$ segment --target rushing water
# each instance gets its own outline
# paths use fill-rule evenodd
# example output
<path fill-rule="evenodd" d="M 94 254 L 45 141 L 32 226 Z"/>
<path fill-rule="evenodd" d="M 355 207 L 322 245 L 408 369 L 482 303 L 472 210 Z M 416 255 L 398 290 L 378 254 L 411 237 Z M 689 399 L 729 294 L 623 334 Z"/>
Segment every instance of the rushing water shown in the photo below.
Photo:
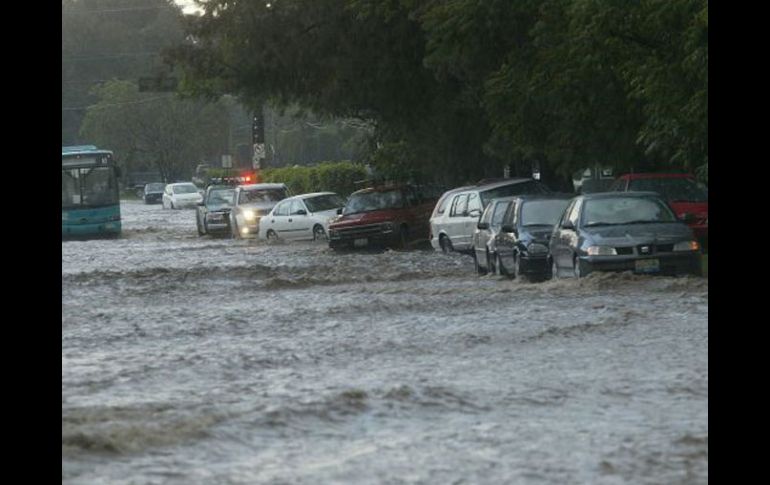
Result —
<path fill-rule="evenodd" d="M 137 203 L 123 203 L 124 237 L 119 240 L 62 242 L 62 482 L 82 484 L 294 483 L 531 483 L 535 484 L 706 483 L 708 478 L 708 280 L 700 278 L 645 277 L 628 274 L 597 274 L 585 279 L 530 284 L 494 276 L 475 277 L 471 258 L 425 251 L 336 254 L 321 243 L 271 244 L 196 236 L 194 211 L 170 211 Z"/>

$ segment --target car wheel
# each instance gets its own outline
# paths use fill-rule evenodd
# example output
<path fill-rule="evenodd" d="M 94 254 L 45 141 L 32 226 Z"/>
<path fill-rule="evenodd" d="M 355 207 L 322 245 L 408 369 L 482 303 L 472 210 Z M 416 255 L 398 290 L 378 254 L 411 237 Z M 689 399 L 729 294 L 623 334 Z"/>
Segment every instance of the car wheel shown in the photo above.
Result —
<path fill-rule="evenodd" d="M 479 265 L 478 260 L 475 249 L 474 249 L 472 253 L 474 263 L 474 267 L 477 274 L 479 275 L 483 275 L 487 274 L 487 270 Z"/>
<path fill-rule="evenodd" d="M 313 240 L 316 241 L 324 241 L 328 240 L 328 239 L 325 232 L 323 228 L 320 224 L 318 224 L 313 227 Z"/>
<path fill-rule="evenodd" d="M 271 229 L 267 231 L 266 235 L 266 239 L 271 242 L 274 242 L 278 240 L 278 236 L 277 236 L 276 232 Z"/>
<path fill-rule="evenodd" d="M 454 251 L 451 241 L 447 236 L 443 235 L 441 235 L 439 239 L 439 243 L 441 250 L 444 254 L 447 254 Z"/>

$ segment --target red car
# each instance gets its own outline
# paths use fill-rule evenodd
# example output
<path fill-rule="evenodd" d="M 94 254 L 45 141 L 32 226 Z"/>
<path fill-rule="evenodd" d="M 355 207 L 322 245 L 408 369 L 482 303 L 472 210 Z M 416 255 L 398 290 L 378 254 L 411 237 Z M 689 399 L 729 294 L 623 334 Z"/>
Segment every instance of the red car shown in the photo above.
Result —
<path fill-rule="evenodd" d="M 429 239 L 429 219 L 437 198 L 411 185 L 393 185 L 363 189 L 351 194 L 340 217 L 329 225 L 329 245 L 332 249 L 380 246 L 406 248 L 412 243 Z"/>
<path fill-rule="evenodd" d="M 696 237 L 701 240 L 703 244 L 707 246 L 708 234 L 708 191 L 706 187 L 696 181 L 693 175 L 681 173 L 638 173 L 623 175 L 617 178 L 610 190 L 617 191 L 650 191 L 657 192 L 671 207 L 679 218 L 684 220 L 694 232 Z"/>

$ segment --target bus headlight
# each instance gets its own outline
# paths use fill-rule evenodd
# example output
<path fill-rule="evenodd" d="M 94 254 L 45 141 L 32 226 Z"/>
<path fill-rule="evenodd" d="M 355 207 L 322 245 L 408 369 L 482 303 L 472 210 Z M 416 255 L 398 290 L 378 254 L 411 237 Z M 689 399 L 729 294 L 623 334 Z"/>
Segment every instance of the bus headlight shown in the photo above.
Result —
<path fill-rule="evenodd" d="M 612 256 L 617 255 L 617 251 L 614 247 L 602 246 L 589 246 L 586 251 L 589 256 Z"/>

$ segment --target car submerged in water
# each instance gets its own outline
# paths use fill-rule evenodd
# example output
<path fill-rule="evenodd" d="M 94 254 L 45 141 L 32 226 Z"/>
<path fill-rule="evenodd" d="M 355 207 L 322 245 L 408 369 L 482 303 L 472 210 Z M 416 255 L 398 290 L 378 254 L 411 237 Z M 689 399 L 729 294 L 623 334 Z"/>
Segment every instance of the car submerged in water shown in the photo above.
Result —
<path fill-rule="evenodd" d="M 230 234 L 230 212 L 232 208 L 235 188 L 231 186 L 212 185 L 207 188 L 205 193 L 203 202 L 199 204 L 196 214 L 196 223 L 199 236 L 210 234 Z"/>
<path fill-rule="evenodd" d="M 372 187 L 354 192 L 349 198 L 339 218 L 329 224 L 329 245 L 332 249 L 351 248 L 359 248 L 377 246 L 404 248 L 421 241 L 427 241 L 429 237 L 429 219 L 437 198 L 412 185 Z"/>
<path fill-rule="evenodd" d="M 261 219 L 259 234 L 260 239 L 273 240 L 277 239 L 290 240 L 327 240 L 328 227 L 331 220 L 336 218 L 339 212 L 345 205 L 345 199 L 333 192 L 320 192 L 298 195 L 285 199 L 276 205 L 270 213 Z"/>
<path fill-rule="evenodd" d="M 161 203 L 166 183 L 149 183 L 144 186 L 142 193 L 142 197 L 145 204 Z"/>
<path fill-rule="evenodd" d="M 685 274 L 700 275 L 700 246 L 690 228 L 678 219 L 666 202 L 653 192 L 609 192 L 584 195 L 572 199 L 554 229 L 549 246 L 549 261 L 551 265 L 553 278 L 568 276 L 583 277 L 594 271 L 628 271 L 651 274 Z"/>
<path fill-rule="evenodd" d="M 230 215 L 231 235 L 236 239 L 240 238 L 257 237 L 259 233 L 260 222 L 263 217 L 269 214 L 276 204 L 290 196 L 287 186 L 282 183 L 262 183 L 258 184 L 242 185 L 236 186 L 233 205 Z"/>

